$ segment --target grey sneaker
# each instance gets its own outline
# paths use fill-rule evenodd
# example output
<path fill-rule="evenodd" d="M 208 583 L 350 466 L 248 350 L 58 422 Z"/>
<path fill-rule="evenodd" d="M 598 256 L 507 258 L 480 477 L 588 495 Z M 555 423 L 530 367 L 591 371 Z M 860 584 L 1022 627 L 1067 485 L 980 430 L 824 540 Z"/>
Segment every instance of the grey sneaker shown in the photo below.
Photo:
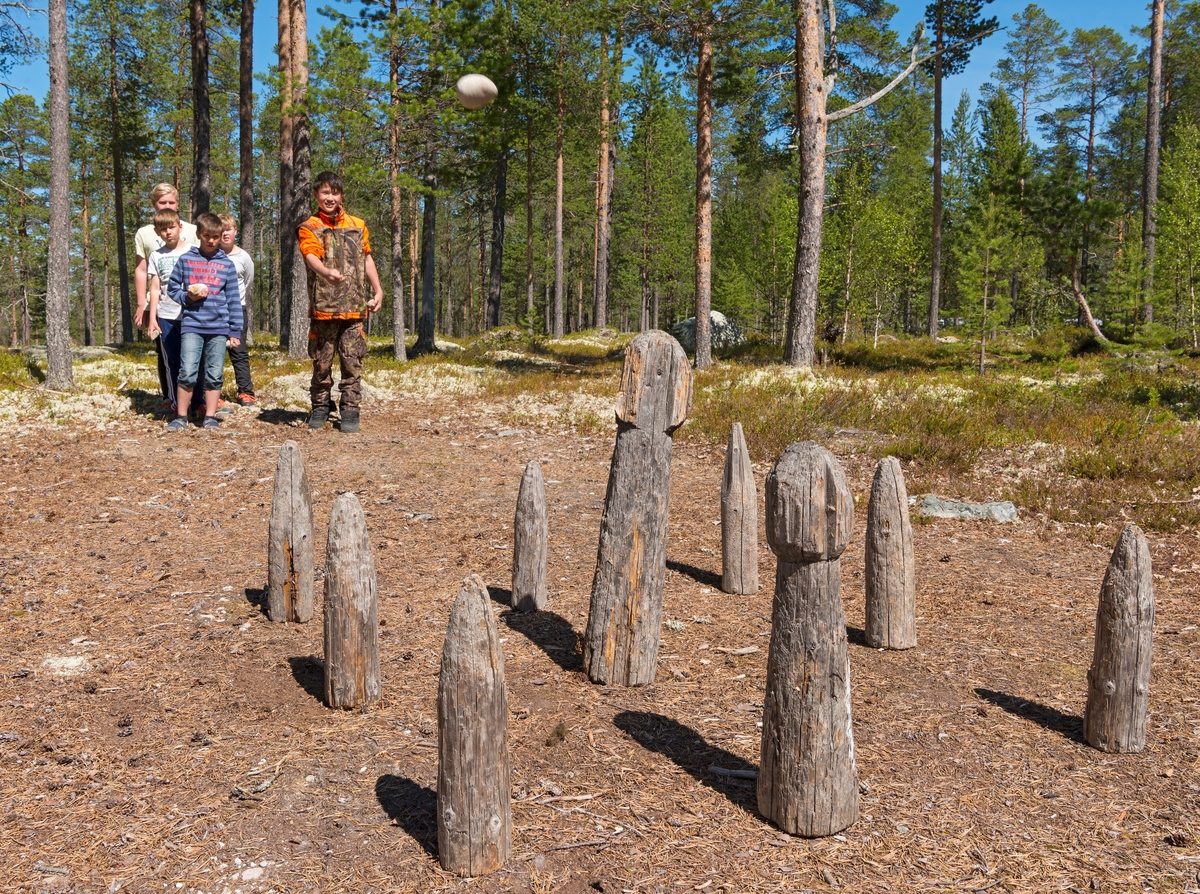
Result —
<path fill-rule="evenodd" d="M 167 424 L 167 430 L 173 432 L 186 430 L 188 424 L 188 420 L 186 416 L 176 416 Z"/>
<path fill-rule="evenodd" d="M 223 399 L 219 399 L 215 415 L 215 419 L 222 420 L 228 418 L 234 412 L 235 408 L 234 406 Z"/>
<path fill-rule="evenodd" d="M 206 416 L 203 422 L 202 427 L 205 429 L 218 429 L 220 426 L 220 419 L 214 416 Z"/>

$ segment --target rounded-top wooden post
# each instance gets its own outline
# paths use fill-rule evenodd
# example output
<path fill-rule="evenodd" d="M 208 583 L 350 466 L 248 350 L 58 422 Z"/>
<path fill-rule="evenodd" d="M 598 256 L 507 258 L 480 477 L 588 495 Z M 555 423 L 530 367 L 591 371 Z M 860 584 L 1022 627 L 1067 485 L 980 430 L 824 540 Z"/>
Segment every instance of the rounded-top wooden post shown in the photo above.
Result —
<path fill-rule="evenodd" d="M 334 502 L 329 522 L 326 552 L 324 626 L 325 658 L 325 690 L 327 705 L 336 708 L 358 708 L 379 700 L 381 693 L 380 680 L 376 580 L 373 557 L 363 512 L 354 493 L 343 493 Z"/>
<path fill-rule="evenodd" d="M 757 490 L 741 424 L 733 422 L 730 432 L 722 481 L 721 506 L 722 550 L 722 591 L 732 594 L 753 594 L 759 590 L 758 561 L 758 529 Z"/>
<path fill-rule="evenodd" d="M 592 682 L 631 686 L 651 684 L 655 679 L 662 613 L 662 592 L 666 568 L 666 541 L 673 432 L 685 421 L 692 402 L 692 377 L 685 353 L 676 340 L 665 332 L 654 330 L 637 335 L 626 348 L 620 388 L 615 407 L 618 426 L 604 508 L 584 646 L 584 664 Z"/>
<path fill-rule="evenodd" d="M 1105 752 L 1139 752 L 1145 748 L 1154 619 L 1153 579 L 1149 546 L 1139 526 L 1129 524 L 1122 532 L 1113 551 L 1101 588 L 1097 613 L 1093 661 L 1088 673 L 1088 693 L 1084 721 L 1084 737 L 1092 747 Z"/>
<path fill-rule="evenodd" d="M 313 614 L 314 567 L 311 493 L 299 447 L 295 441 L 287 440 L 281 447 L 276 469 L 269 527 L 267 613 L 269 620 L 277 622 L 308 622 Z"/>
<path fill-rule="evenodd" d="M 439 859 L 443 868 L 463 876 L 479 876 L 499 869 L 509 857 L 511 842 L 510 760 L 507 739 L 507 702 L 501 642 L 486 586 L 477 574 L 465 579 L 451 611 L 442 657 L 438 691 L 439 761 L 437 792 L 437 830 Z"/>
<path fill-rule="evenodd" d="M 813 442 L 793 444 L 781 456 L 766 479 L 767 540 L 778 558 L 764 701 L 761 762 L 757 783 L 759 811 L 784 831 L 808 837 L 830 836 L 852 824 L 858 817 L 858 788 L 852 732 L 848 646 L 840 594 L 840 557 L 853 533 L 853 499 L 842 469 L 831 453 Z"/>
<path fill-rule="evenodd" d="M 916 647 L 917 642 L 915 615 L 915 563 L 906 487 L 900 462 L 894 457 L 884 457 L 877 465 L 868 506 L 865 552 L 865 640 L 870 647 L 900 650 Z"/>
<path fill-rule="evenodd" d="M 520 611 L 536 611 L 544 608 L 548 598 L 547 580 L 548 520 L 544 482 L 539 462 L 535 459 L 528 462 L 520 486 L 514 520 L 514 545 L 511 594 L 513 608 Z"/>

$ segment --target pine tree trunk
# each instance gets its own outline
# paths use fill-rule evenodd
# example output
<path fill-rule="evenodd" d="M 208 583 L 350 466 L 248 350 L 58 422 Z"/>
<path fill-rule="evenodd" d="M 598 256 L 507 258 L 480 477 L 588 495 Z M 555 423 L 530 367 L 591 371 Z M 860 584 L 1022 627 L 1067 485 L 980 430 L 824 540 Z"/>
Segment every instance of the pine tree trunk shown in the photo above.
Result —
<path fill-rule="evenodd" d="M 501 309 L 503 258 L 505 230 L 508 158 L 509 151 L 506 145 L 499 152 L 495 166 L 495 189 L 492 213 L 491 252 L 487 289 L 485 329 L 490 329 L 501 325 Z"/>
<path fill-rule="evenodd" d="M 190 0 L 190 23 L 192 74 L 193 124 L 192 142 L 193 148 L 193 168 L 190 194 L 193 221 L 200 214 L 209 211 L 212 187 L 210 165 L 210 113 L 208 65 L 209 55 L 206 14 L 207 0 Z"/>
<path fill-rule="evenodd" d="M 110 67 L 109 80 L 110 128 L 113 169 L 115 234 L 116 238 L 122 343 L 132 342 L 134 337 L 132 314 L 129 291 L 129 275 L 126 250 L 124 194 L 123 190 L 124 164 L 117 78 L 116 37 L 115 31 L 111 31 L 108 38 Z"/>
<path fill-rule="evenodd" d="M 309 215 L 312 176 L 309 125 L 307 111 L 308 62 L 308 45 L 306 21 L 306 0 L 292 0 L 290 38 L 291 36 L 292 96 L 294 119 L 292 132 L 293 144 L 293 186 L 292 205 L 289 210 L 291 242 L 296 245 L 296 230 Z M 292 273 L 290 303 L 292 308 L 288 354 L 295 358 L 307 356 L 308 316 L 307 271 L 301 251 L 292 250 Z"/>
<path fill-rule="evenodd" d="M 1162 56 L 1163 52 L 1164 0 L 1153 0 L 1147 99 L 1147 110 L 1142 198 L 1143 204 L 1143 318 L 1148 322 L 1153 320 L 1154 269 L 1156 246 L 1156 226 L 1155 205 L 1157 200 L 1161 110 L 1162 100 Z"/>
<path fill-rule="evenodd" d="M 821 55 L 823 21 L 821 0 L 794 0 L 796 17 L 796 113 L 799 154 L 799 186 L 798 223 L 793 281 L 784 351 L 785 362 L 794 366 L 811 366 L 813 362 L 816 319 L 825 173 L 826 118 L 822 60 Z"/>
<path fill-rule="evenodd" d="M 436 352 L 435 333 L 436 299 L 435 282 L 436 260 L 436 177 L 430 168 L 426 175 L 426 185 L 428 190 L 424 196 L 424 205 L 421 238 L 421 304 L 418 322 L 418 337 L 413 349 L 414 354 Z"/>
<path fill-rule="evenodd" d="M 557 89 L 556 114 L 555 161 L 554 278 L 553 338 L 562 338 L 564 334 L 564 315 L 565 311 L 564 278 L 563 213 L 564 191 L 564 167 L 563 148 L 565 113 L 565 103 L 561 81 L 562 75 L 562 66 L 560 61 L 559 72 L 560 82 Z"/>
<path fill-rule="evenodd" d="M 67 391 L 73 387 L 71 360 L 69 287 L 71 218 L 69 189 L 70 185 L 69 152 L 68 37 L 66 0 L 49 0 L 48 7 L 50 82 L 49 99 L 50 137 L 49 230 L 48 242 L 46 310 L 47 388 Z"/>
<path fill-rule="evenodd" d="M 927 331 L 928 337 L 934 339 L 938 338 L 939 326 L 941 275 L 942 232 L 942 60 L 941 53 L 944 47 L 944 30 L 942 18 L 942 5 L 939 1 L 937 5 L 937 18 L 935 26 L 934 89 L 932 238 L 931 251 L 931 293 Z"/>
<path fill-rule="evenodd" d="M 82 203 L 80 224 L 81 228 L 82 244 L 84 336 L 83 341 L 84 345 L 91 346 L 95 344 L 95 287 L 93 275 L 90 241 L 90 222 L 88 176 L 86 160 L 81 160 L 81 195 Z"/>
<path fill-rule="evenodd" d="M 711 364 L 711 331 L 712 197 L 713 48 L 711 26 L 707 26 L 699 41 L 697 88 L 695 213 L 695 341 L 694 361 L 697 369 L 707 369 Z"/>
<path fill-rule="evenodd" d="M 393 37 L 389 51 L 390 110 L 388 176 L 389 184 L 391 234 L 391 285 L 393 305 L 393 358 L 401 363 L 407 360 L 405 338 L 405 303 L 403 267 L 403 227 L 404 205 L 399 176 L 401 163 L 400 154 L 400 110 L 401 96 L 399 78 L 401 50 L 397 40 Z M 391 0 L 390 11 L 391 17 L 390 24 L 394 25 L 398 14 L 398 0 Z"/>
<path fill-rule="evenodd" d="M 292 27 L 291 16 L 292 0 L 278 0 L 278 19 L 279 33 L 278 44 L 281 112 L 280 119 L 279 153 L 280 163 L 279 177 L 278 236 L 278 271 L 276 305 L 277 315 L 277 330 L 281 347 L 291 355 L 291 341 L 293 306 L 293 263 L 297 250 L 297 235 L 292 223 L 291 216 L 295 195 L 293 136 L 294 127 L 292 73 Z M 297 307 L 294 313 L 301 313 Z"/>
<path fill-rule="evenodd" d="M 240 18 L 239 69 L 239 224 L 241 247 L 255 258 L 256 223 L 254 202 L 253 59 L 253 30 L 254 0 L 242 0 Z M 245 329 L 247 344 L 252 343 L 255 327 L 255 307 L 254 294 L 246 295 L 245 309 L 246 313 Z"/>
<path fill-rule="evenodd" d="M 610 74 L 607 30 L 601 34 L 601 92 L 599 157 L 597 182 L 596 235 L 593 284 L 593 328 L 607 327 L 609 250 L 611 237 L 610 152 L 610 111 L 609 82 Z"/>
<path fill-rule="evenodd" d="M 533 116 L 529 114 L 526 120 L 526 312 L 530 333 L 534 328 L 534 244 L 533 223 L 534 219 L 533 190 L 534 183 L 533 170 Z M 530 65 L 527 57 L 526 70 L 528 75 Z"/>

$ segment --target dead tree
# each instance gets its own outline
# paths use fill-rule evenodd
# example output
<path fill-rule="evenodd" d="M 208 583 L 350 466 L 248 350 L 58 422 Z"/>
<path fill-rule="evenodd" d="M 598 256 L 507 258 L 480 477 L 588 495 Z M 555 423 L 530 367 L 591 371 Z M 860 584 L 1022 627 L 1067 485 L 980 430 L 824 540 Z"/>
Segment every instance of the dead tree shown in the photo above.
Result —
<path fill-rule="evenodd" d="M 326 552 L 324 628 L 325 656 L 325 690 L 327 705 L 336 708 L 360 708 L 380 699 L 380 684 L 376 581 L 372 551 L 361 506 L 353 493 L 344 493 L 334 502 L 329 523 Z"/>
<path fill-rule="evenodd" d="M 1153 580 L 1149 547 L 1139 526 L 1129 524 L 1121 533 L 1111 557 L 1101 588 L 1097 613 L 1093 661 L 1088 673 L 1088 693 L 1084 721 L 1084 737 L 1092 747 L 1105 752 L 1141 752 L 1145 746 L 1154 617 Z"/>
<path fill-rule="evenodd" d="M 741 424 L 733 423 L 731 427 L 722 482 L 721 503 L 722 550 L 722 591 L 732 594 L 753 594 L 759 590 L 758 563 L 757 490 Z"/>
<path fill-rule="evenodd" d="M 865 640 L 870 647 L 901 650 L 914 647 L 917 643 L 915 616 L 915 563 L 907 493 L 901 465 L 896 457 L 884 457 L 878 464 L 871 490 L 867 518 L 865 583 L 866 601 Z"/>
<path fill-rule="evenodd" d="M 437 831 L 439 860 L 445 870 L 464 876 L 479 876 L 499 869 L 509 857 L 511 840 L 510 762 L 507 738 L 507 700 L 501 642 L 485 584 L 477 574 L 465 579 L 451 611 L 442 657 L 438 691 L 439 761 L 437 792 Z"/>
<path fill-rule="evenodd" d="M 282 446 L 276 468 L 271 514 L 269 523 L 267 612 L 269 619 L 276 622 L 308 622 L 313 614 L 314 564 L 311 493 L 302 458 L 297 443 L 289 439 Z"/>
<path fill-rule="evenodd" d="M 618 431 L 611 464 L 584 645 L 584 663 L 592 682 L 633 686 L 651 684 L 655 677 L 661 622 L 673 432 L 685 421 L 692 402 L 692 376 L 683 348 L 668 333 L 655 330 L 637 335 L 627 346 L 616 408 Z"/>
<path fill-rule="evenodd" d="M 548 597 L 547 582 L 548 520 L 544 482 L 539 461 L 531 460 L 527 465 L 520 485 L 514 522 L 514 545 L 512 579 L 512 606 L 519 611 L 536 611 L 544 608 Z"/>
<path fill-rule="evenodd" d="M 847 827 L 858 818 L 858 791 L 851 718 L 848 646 L 840 594 L 840 557 L 852 534 L 854 515 L 853 499 L 843 471 L 832 453 L 812 442 L 792 444 L 780 457 L 766 480 L 767 539 L 778 559 L 764 702 L 761 759 L 757 785 L 759 811 L 786 832 L 807 837 L 829 836 Z"/>

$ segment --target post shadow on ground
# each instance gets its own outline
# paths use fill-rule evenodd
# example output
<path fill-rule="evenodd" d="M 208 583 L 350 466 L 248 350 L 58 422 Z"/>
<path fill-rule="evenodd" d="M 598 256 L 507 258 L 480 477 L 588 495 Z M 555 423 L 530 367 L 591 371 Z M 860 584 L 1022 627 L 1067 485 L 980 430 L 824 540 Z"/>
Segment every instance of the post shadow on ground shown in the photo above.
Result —
<path fill-rule="evenodd" d="M 264 616 L 267 614 L 267 592 L 265 588 L 245 588 L 244 594 L 248 604 L 253 607 L 258 609 Z"/>
<path fill-rule="evenodd" d="M 846 629 L 847 639 L 850 644 L 867 647 L 867 643 L 865 637 L 865 629 L 856 627 L 850 625 L 846 625 Z"/>
<path fill-rule="evenodd" d="M 437 828 L 436 819 L 437 797 L 435 791 L 409 778 L 385 773 L 376 780 L 375 793 L 380 806 L 391 820 L 402 828 L 431 856 L 437 856 Z"/>
<path fill-rule="evenodd" d="M 973 690 L 982 699 L 1011 714 L 1022 717 L 1047 729 L 1061 734 L 1072 742 L 1085 743 L 1082 718 L 1034 701 L 980 687 Z"/>
<path fill-rule="evenodd" d="M 313 660 L 312 656 L 292 656 L 288 660 L 294 678 L 307 694 L 323 704 L 325 699 L 324 674 L 324 669 Z"/>
<path fill-rule="evenodd" d="M 703 784 L 726 797 L 732 802 L 757 814 L 757 801 L 753 779 L 730 777 L 711 772 L 707 768 L 714 766 L 737 771 L 757 771 L 757 767 L 738 755 L 709 743 L 695 730 L 671 718 L 653 712 L 623 711 L 614 716 L 614 725 L 627 733 L 645 748 L 663 755 Z"/>
<path fill-rule="evenodd" d="M 720 590 L 722 581 L 721 575 L 683 562 L 668 560 L 666 564 L 667 569 L 686 576 L 703 585 Z"/>
<path fill-rule="evenodd" d="M 289 410 L 281 408 L 261 409 L 256 416 L 259 421 L 271 424 L 289 426 L 294 426 L 306 421 L 309 415 L 307 411 Z"/>
<path fill-rule="evenodd" d="M 569 621 L 555 612 L 546 610 L 530 612 L 522 612 L 511 609 L 512 594 L 510 589 L 489 585 L 488 589 L 491 599 L 500 605 L 509 606 L 509 610 L 502 613 L 499 619 L 510 629 L 524 636 L 544 651 L 551 660 L 563 670 L 570 672 L 583 670 L 582 655 L 579 648 L 579 637 Z"/>

